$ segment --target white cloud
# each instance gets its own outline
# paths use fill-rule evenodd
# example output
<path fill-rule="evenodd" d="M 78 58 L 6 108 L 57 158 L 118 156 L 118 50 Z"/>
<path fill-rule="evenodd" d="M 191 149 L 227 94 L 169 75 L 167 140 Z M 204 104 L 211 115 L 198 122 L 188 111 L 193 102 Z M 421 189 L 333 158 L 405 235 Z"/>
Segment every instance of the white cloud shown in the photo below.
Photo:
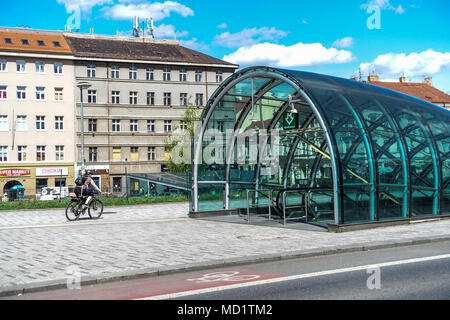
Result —
<path fill-rule="evenodd" d="M 111 0 L 57 0 L 58 3 L 63 4 L 65 5 L 66 9 L 67 12 L 71 12 L 80 10 L 81 11 L 85 12 L 90 11 L 93 7 L 107 4 L 111 4 L 114 2 Z"/>
<path fill-rule="evenodd" d="M 160 25 L 155 25 L 154 30 L 154 36 L 157 38 L 179 38 L 184 37 L 188 35 L 188 31 L 177 31 L 175 26 L 171 25 L 168 25 L 162 24 Z"/>
<path fill-rule="evenodd" d="M 397 14 L 403 14 L 406 10 L 400 5 L 396 7 L 391 4 L 389 0 L 369 0 L 368 2 L 361 5 L 361 9 L 366 9 L 370 6 L 376 6 L 383 10 L 388 10 L 393 11 Z"/>
<path fill-rule="evenodd" d="M 332 46 L 338 48 L 349 48 L 353 47 L 353 38 L 351 37 L 344 37 L 346 38 L 339 39 L 334 42 Z"/>
<path fill-rule="evenodd" d="M 391 53 L 380 55 L 371 62 L 361 64 L 360 67 L 361 71 L 366 74 L 375 72 L 378 75 L 384 77 L 397 77 L 403 75 L 407 77 L 421 76 L 429 76 L 440 72 L 446 68 L 450 68 L 450 52 L 437 52 L 430 49 L 419 53 L 414 52 L 409 54 L 401 53 L 397 54 Z"/>
<path fill-rule="evenodd" d="M 227 47 L 235 47 L 250 46 L 263 41 L 268 40 L 272 40 L 285 37 L 287 34 L 286 32 L 279 30 L 275 28 L 261 27 L 263 28 L 257 28 L 245 29 L 237 33 L 233 34 L 229 32 L 225 32 L 215 37 L 214 42 L 215 44 Z"/>
<path fill-rule="evenodd" d="M 144 2 L 134 3 L 137 1 L 121 1 L 121 3 L 117 4 L 112 7 L 108 7 L 103 9 L 106 16 L 118 20 L 124 20 L 131 19 L 136 16 L 140 18 L 152 18 L 156 21 L 169 17 L 172 12 L 177 13 L 184 17 L 190 16 L 194 16 L 194 11 L 188 7 L 177 2 L 171 1 L 148 3 L 150 2 Z"/>
<path fill-rule="evenodd" d="M 342 50 L 338 50 L 334 48 L 326 48 L 320 43 L 305 44 L 301 42 L 291 46 L 287 46 L 270 43 L 264 43 L 255 45 L 248 47 L 242 47 L 235 52 L 225 56 L 223 60 L 241 65 L 241 67 L 253 65 L 267 65 L 284 68 L 316 66 L 323 64 L 339 64 L 351 62 L 354 58 L 350 51 Z"/>
<path fill-rule="evenodd" d="M 205 51 L 209 50 L 209 46 L 206 44 L 202 42 L 198 42 L 198 38 L 194 38 L 190 40 L 182 40 L 180 41 L 180 45 L 188 48 L 193 49 L 191 50 Z"/>
<path fill-rule="evenodd" d="M 216 27 L 219 29 L 227 29 L 228 27 L 229 26 L 225 23 L 223 23 L 219 25 Z"/>

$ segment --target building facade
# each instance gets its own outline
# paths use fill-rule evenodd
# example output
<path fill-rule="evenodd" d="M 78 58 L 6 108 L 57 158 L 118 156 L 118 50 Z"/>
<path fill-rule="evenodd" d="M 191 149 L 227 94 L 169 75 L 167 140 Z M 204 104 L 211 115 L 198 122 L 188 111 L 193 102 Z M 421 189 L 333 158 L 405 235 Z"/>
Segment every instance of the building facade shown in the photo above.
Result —
<path fill-rule="evenodd" d="M 125 193 L 127 186 L 126 176 L 162 172 L 168 159 L 165 147 L 168 139 L 176 128 L 183 128 L 182 120 L 188 103 L 194 105 L 201 109 L 220 84 L 239 67 L 226 62 L 180 46 L 178 41 L 91 35 L 69 33 L 64 35 L 74 53 L 75 85 L 80 82 L 88 82 L 92 87 L 83 91 L 83 104 L 85 160 L 87 167 L 93 170 L 95 180 L 103 190 L 118 194 Z M 81 167 L 81 90 L 76 89 L 75 95 L 76 103 L 77 133 L 77 166 Z M 127 190 L 133 194 L 139 192 L 139 183 L 131 183 Z"/>
<path fill-rule="evenodd" d="M 62 33 L 10 28 L 0 28 L 0 191 L 4 197 L 8 197 L 8 191 L 12 188 L 24 188 L 24 195 L 28 198 L 39 198 L 43 189 L 64 187 L 73 183 L 74 177 L 75 145 L 73 137 L 75 125 L 74 108 L 74 65 L 71 51 Z"/>

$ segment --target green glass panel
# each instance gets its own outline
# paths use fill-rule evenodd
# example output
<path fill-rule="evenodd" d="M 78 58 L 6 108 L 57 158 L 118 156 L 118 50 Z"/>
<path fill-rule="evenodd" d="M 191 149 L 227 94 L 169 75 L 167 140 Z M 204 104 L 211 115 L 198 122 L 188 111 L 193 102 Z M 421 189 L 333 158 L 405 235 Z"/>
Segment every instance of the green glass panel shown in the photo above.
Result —
<path fill-rule="evenodd" d="M 385 187 L 380 187 L 379 191 L 378 214 L 379 220 L 388 220 L 395 219 L 406 218 L 406 212 L 404 212 L 405 207 L 406 191 L 407 190 L 403 187 L 387 186 Z"/>
<path fill-rule="evenodd" d="M 414 189 L 412 193 L 412 205 L 413 217 L 418 216 L 428 216 L 434 214 L 434 203 L 436 191 L 419 189 Z"/>
<path fill-rule="evenodd" d="M 450 192 L 444 192 L 442 196 L 441 206 L 441 210 L 440 214 L 443 215 L 450 214 Z"/>
<path fill-rule="evenodd" d="M 371 191 L 370 186 L 343 186 L 343 212 L 344 224 L 363 222 L 367 222 L 371 220 L 370 214 L 371 210 L 371 196 L 370 198 Z"/>
<path fill-rule="evenodd" d="M 203 211 L 224 210 L 223 202 L 224 190 L 224 185 L 220 184 L 199 184 L 199 211 Z"/>
<path fill-rule="evenodd" d="M 312 190 L 310 193 L 310 199 L 308 209 L 308 216 L 313 216 L 314 218 L 312 221 L 313 222 L 321 223 L 325 225 L 330 223 L 334 223 L 334 196 L 332 188 L 331 190 Z M 310 221 L 312 220 L 309 218 Z"/>

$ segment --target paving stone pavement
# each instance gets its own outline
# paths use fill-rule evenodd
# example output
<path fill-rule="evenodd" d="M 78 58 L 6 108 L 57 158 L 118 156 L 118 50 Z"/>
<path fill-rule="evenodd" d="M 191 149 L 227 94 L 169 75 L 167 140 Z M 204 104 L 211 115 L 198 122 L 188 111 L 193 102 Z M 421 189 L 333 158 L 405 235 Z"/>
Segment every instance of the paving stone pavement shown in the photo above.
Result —
<path fill-rule="evenodd" d="M 72 269 L 79 270 L 82 281 L 88 280 L 97 281 L 113 278 L 143 274 L 156 274 L 160 272 L 195 267 L 219 266 L 227 263 L 254 262 L 263 259 L 309 254 L 318 254 L 335 250 L 350 250 L 373 246 L 389 246 L 422 241 L 450 239 L 450 220 L 446 220 L 342 233 L 329 233 L 321 231 L 299 230 L 188 219 L 188 203 L 172 203 L 129 207 L 105 208 L 106 213 L 100 221 L 85 220 L 72 223 L 67 222 L 63 210 L 40 210 L 17 212 L 0 212 L 0 294 L 6 295 L 26 289 L 66 283 Z"/>

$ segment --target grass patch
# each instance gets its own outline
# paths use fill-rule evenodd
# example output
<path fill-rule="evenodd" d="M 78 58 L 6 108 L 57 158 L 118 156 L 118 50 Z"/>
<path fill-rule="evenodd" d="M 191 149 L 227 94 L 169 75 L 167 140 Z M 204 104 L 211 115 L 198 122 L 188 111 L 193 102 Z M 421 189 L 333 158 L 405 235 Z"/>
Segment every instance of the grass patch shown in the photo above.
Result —
<path fill-rule="evenodd" d="M 184 195 L 171 195 L 173 196 L 151 197 L 150 198 L 144 197 L 131 197 L 127 200 L 126 198 L 100 198 L 103 203 L 105 207 L 112 206 L 119 206 L 142 205 L 151 204 L 184 202 L 188 201 L 188 197 Z M 0 210 L 13 210 L 36 209 L 42 209 L 65 208 L 71 199 L 65 199 L 60 202 L 59 200 L 49 201 L 28 201 L 6 202 L 0 202 Z"/>

